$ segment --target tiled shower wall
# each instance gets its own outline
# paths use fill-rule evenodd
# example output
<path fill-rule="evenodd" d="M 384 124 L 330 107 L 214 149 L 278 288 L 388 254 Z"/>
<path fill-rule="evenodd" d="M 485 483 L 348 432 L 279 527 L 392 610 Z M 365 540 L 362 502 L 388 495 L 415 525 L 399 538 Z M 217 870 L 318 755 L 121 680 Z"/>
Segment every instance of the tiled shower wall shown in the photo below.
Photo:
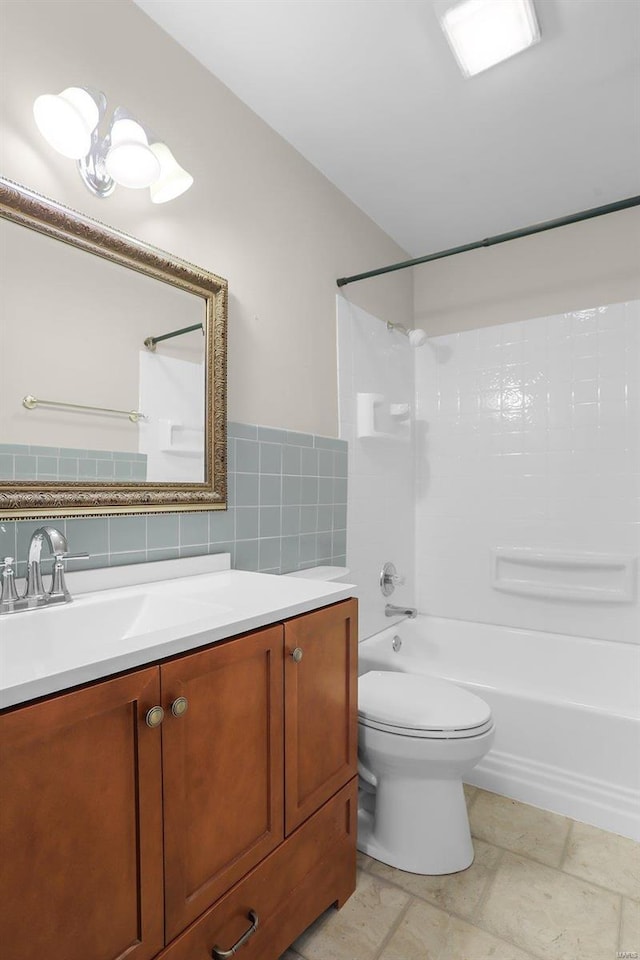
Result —
<path fill-rule="evenodd" d="M 69 561 L 69 569 L 90 568 L 224 552 L 229 552 L 234 568 L 279 573 L 322 564 L 345 565 L 347 497 L 347 444 L 342 440 L 245 424 L 228 423 L 228 511 L 77 519 L 55 519 L 49 522 L 67 534 L 70 552 L 90 552 L 89 560 Z M 0 521 L 0 556 L 18 557 L 18 575 L 24 575 L 27 547 L 32 531 L 46 521 Z"/>
<path fill-rule="evenodd" d="M 640 614 L 637 601 L 615 604 L 532 597 L 503 593 L 491 587 L 491 549 L 499 547 L 586 554 L 595 553 L 637 558 L 640 553 L 640 302 L 636 301 L 432 338 L 416 355 L 418 411 L 417 436 L 417 573 L 419 610 L 436 616 L 632 642 L 640 637 Z"/>

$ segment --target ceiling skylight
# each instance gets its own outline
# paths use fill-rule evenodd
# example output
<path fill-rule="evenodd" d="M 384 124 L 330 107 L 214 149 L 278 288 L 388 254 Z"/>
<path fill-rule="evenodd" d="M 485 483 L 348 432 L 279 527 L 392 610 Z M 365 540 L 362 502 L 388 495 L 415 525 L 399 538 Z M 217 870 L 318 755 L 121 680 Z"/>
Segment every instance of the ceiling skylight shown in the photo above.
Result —
<path fill-rule="evenodd" d="M 440 12 L 440 18 L 443 29 L 462 72 L 467 77 L 477 74 L 523 51 L 540 40 L 539 27 L 531 0 L 464 0 Z"/>

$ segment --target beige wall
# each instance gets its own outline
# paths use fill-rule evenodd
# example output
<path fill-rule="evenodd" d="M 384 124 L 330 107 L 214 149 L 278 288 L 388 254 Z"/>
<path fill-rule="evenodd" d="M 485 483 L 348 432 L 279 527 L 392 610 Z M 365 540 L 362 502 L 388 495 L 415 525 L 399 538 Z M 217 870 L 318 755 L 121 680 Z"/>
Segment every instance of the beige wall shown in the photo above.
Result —
<path fill-rule="evenodd" d="M 335 278 L 407 258 L 405 253 L 292 148 L 128 0 L 95 0 L 81 3 L 70 0 L 4 0 L 0 4 L 0 168 L 3 175 L 227 278 L 230 285 L 229 418 L 332 435 L 337 433 Z M 73 163 L 51 150 L 36 129 L 32 114 L 33 99 L 42 92 L 58 92 L 68 85 L 85 85 L 104 90 L 111 108 L 122 104 L 170 144 L 178 159 L 195 177 L 194 187 L 182 197 L 162 207 L 151 204 L 148 192 L 119 189 L 107 201 L 92 197 L 78 178 Z M 361 283 L 347 289 L 349 298 L 377 316 L 410 324 L 414 298 L 410 272 Z"/>
<path fill-rule="evenodd" d="M 0 442 L 8 443 L 138 452 L 138 427 L 125 417 L 44 407 L 27 410 L 21 402 L 28 393 L 42 399 L 134 411 L 140 407 L 140 353 L 145 353 L 144 338 L 206 321 L 204 299 L 6 220 L 0 223 Z M 158 345 L 158 354 L 203 363 L 205 338 L 196 332 Z M 35 273 L 30 265 L 39 264 Z"/>
<path fill-rule="evenodd" d="M 415 323 L 433 335 L 443 334 L 633 299 L 640 297 L 640 209 L 634 208 L 547 232 L 427 264 L 414 269 Z"/>

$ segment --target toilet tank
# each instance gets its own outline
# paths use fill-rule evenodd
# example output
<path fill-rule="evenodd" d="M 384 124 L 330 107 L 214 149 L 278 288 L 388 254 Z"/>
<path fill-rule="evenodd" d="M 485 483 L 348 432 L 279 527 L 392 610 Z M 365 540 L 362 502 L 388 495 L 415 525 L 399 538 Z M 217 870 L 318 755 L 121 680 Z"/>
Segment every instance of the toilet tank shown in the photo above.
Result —
<path fill-rule="evenodd" d="M 307 568 L 302 570 L 290 572 L 286 576 L 309 579 L 321 580 L 324 581 L 349 582 L 350 569 L 346 567 L 326 565 L 321 565 L 315 567 Z"/>

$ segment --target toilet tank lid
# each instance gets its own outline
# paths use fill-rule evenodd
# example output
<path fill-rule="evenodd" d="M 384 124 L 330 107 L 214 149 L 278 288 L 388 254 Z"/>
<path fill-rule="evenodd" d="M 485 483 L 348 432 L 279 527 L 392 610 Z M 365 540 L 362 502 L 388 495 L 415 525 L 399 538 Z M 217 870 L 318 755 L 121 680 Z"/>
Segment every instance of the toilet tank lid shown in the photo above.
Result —
<path fill-rule="evenodd" d="M 285 575 L 293 577 L 326 581 L 337 581 L 341 580 L 345 581 L 351 571 L 346 567 L 327 565 L 320 565 L 300 570 L 291 572 Z"/>
<path fill-rule="evenodd" d="M 380 671 L 371 671 L 359 677 L 359 715 L 364 720 L 368 719 L 410 730 L 458 730 L 473 729 L 487 723 L 491 718 L 490 708 L 481 698 L 449 681 L 423 675 Z"/>

